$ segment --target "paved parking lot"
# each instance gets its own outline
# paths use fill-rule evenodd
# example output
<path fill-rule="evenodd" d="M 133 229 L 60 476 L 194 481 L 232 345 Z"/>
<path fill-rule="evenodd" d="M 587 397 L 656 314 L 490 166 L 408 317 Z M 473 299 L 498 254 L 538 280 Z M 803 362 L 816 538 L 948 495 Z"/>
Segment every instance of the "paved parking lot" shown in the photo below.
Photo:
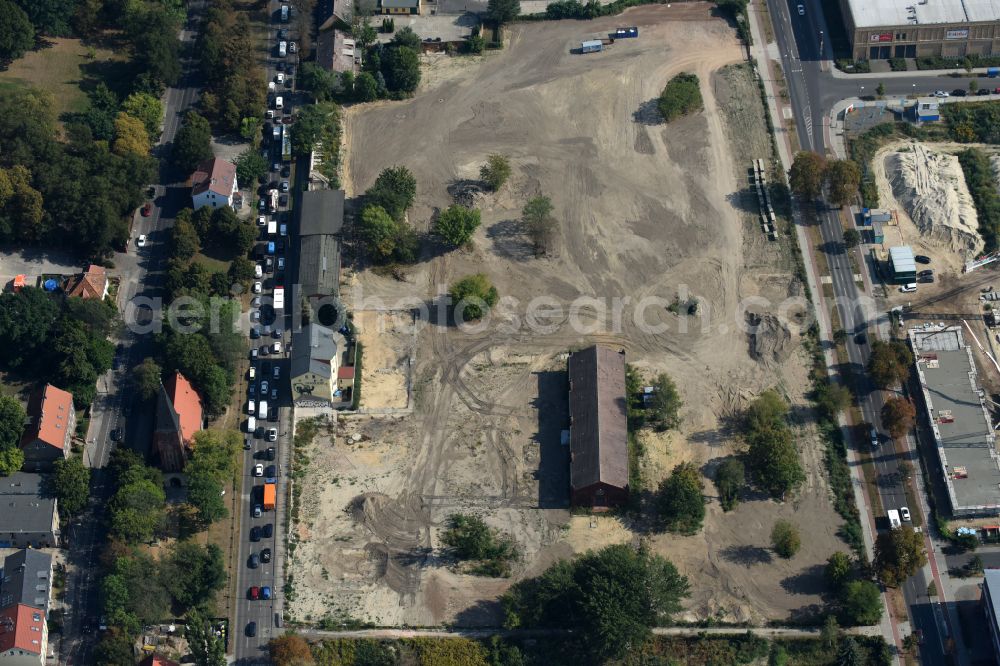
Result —
<path fill-rule="evenodd" d="M 41 250 L 38 247 L 14 250 L 0 250 L 0 280 L 4 289 L 9 288 L 9 284 L 16 275 L 23 274 L 27 276 L 27 285 L 34 286 L 36 277 L 45 274 L 63 274 L 67 275 L 80 272 L 83 268 L 84 259 L 67 252 Z"/>

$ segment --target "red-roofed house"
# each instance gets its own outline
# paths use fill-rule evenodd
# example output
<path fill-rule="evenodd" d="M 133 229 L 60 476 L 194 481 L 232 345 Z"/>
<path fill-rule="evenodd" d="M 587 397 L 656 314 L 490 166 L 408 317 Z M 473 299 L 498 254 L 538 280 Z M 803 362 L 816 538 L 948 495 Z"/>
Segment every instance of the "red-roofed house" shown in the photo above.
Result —
<path fill-rule="evenodd" d="M 203 409 L 200 397 L 187 379 L 180 372 L 176 372 L 162 384 L 158 400 L 156 423 L 154 434 L 154 448 L 158 452 L 162 469 L 166 471 L 181 471 L 184 466 L 187 454 L 191 449 L 194 434 L 203 428 Z"/>
<path fill-rule="evenodd" d="M 109 288 L 109 281 L 105 269 L 97 265 L 90 265 L 83 273 L 75 275 L 67 281 L 65 288 L 66 294 L 71 297 L 102 299 L 107 296 Z"/>
<path fill-rule="evenodd" d="M 76 418 L 72 394 L 47 384 L 42 390 L 35 393 L 29 401 L 27 412 L 28 422 L 20 444 L 25 460 L 23 470 L 28 471 L 50 471 L 54 462 L 59 459 L 67 457 L 70 451 L 72 438 L 76 427 Z"/>
<path fill-rule="evenodd" d="M 0 664 L 27 665 L 45 664 L 47 649 L 47 628 L 44 611 L 22 604 L 15 604 L 0 611 Z"/>
<path fill-rule="evenodd" d="M 196 210 L 205 206 L 216 208 L 232 205 L 234 196 L 238 189 L 235 164 L 216 158 L 211 158 L 200 163 L 191 178 L 193 208 Z"/>
<path fill-rule="evenodd" d="M 179 666 L 179 664 L 160 655 L 155 655 L 155 654 L 147 657 L 140 662 L 139 666 Z"/>

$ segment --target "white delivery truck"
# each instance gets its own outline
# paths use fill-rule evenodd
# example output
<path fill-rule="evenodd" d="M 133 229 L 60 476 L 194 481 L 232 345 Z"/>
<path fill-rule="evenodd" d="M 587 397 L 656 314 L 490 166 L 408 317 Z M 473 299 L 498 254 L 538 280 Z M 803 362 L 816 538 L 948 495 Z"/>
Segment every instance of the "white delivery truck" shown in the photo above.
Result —
<path fill-rule="evenodd" d="M 251 433 L 251 434 L 255 433 L 256 429 L 256 419 L 253 415 L 247 418 L 247 433 Z"/>
<path fill-rule="evenodd" d="M 248 399 L 247 413 L 251 415 L 255 414 L 255 400 L 253 399 Z"/>
<path fill-rule="evenodd" d="M 891 509 L 887 512 L 891 530 L 892 529 L 896 529 L 901 526 L 901 522 L 898 510 Z"/>
<path fill-rule="evenodd" d="M 278 53 L 280 57 L 284 58 L 287 54 L 287 42 L 281 40 L 278 45 Z"/>
<path fill-rule="evenodd" d="M 268 414 L 268 405 L 266 400 L 261 400 L 259 404 L 259 413 L 262 419 L 266 419 Z"/>
<path fill-rule="evenodd" d="M 268 235 L 275 235 L 277 232 L 277 220 L 271 220 L 267 226 L 267 231 Z"/>

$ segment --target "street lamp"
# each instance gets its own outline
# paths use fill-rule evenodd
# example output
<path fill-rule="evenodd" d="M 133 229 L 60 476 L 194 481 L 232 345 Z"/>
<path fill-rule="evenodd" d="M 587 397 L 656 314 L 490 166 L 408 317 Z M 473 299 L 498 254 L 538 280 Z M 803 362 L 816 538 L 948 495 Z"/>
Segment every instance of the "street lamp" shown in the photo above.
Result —
<path fill-rule="evenodd" d="M 823 59 L 823 55 L 824 51 L 823 47 L 824 43 L 824 34 L 821 29 L 819 32 L 819 55 L 821 60 Z"/>
<path fill-rule="evenodd" d="M 864 85 L 860 86 L 860 90 L 859 97 L 863 97 Z"/>

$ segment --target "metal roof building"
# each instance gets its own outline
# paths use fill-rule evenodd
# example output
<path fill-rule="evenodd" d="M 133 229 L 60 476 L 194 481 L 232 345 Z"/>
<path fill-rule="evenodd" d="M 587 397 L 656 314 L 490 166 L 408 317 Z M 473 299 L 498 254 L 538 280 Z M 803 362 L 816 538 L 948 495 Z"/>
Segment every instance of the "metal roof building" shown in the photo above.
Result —
<path fill-rule="evenodd" d="M 902 284 L 915 282 L 916 276 L 916 264 L 912 248 L 908 246 L 896 246 L 889 249 L 889 259 L 893 274 L 893 282 L 897 284 Z"/>
<path fill-rule="evenodd" d="M 21 548 L 30 546 L 34 548 L 51 547 L 58 544 L 59 536 L 59 524 L 56 499 L 43 494 L 41 488 L 42 475 L 30 473 L 18 472 L 0 479 L 0 547 L 10 547 Z"/>
<path fill-rule="evenodd" d="M 845 26 L 852 42 L 853 59 L 858 60 L 939 56 L 949 58 L 962 58 L 968 55 L 995 55 L 1000 53 L 1000 0 L 839 0 Z"/>
<path fill-rule="evenodd" d="M 570 449 L 571 453 L 570 472 L 571 500 L 573 504 L 604 508 L 620 505 L 627 501 L 629 484 L 624 353 L 604 346 L 597 345 L 571 354 L 569 360 Z"/>
<path fill-rule="evenodd" d="M 954 326 L 945 328 L 911 328 L 908 335 L 916 360 L 916 369 L 926 412 L 930 423 L 953 514 L 957 516 L 1000 515 L 1000 457 L 997 452 L 994 432 L 984 398 L 985 394 L 978 384 L 977 373 L 971 348 L 965 344 L 962 329 Z"/>
<path fill-rule="evenodd" d="M 1000 662 L 1000 569 L 985 569 L 984 574 L 984 579 L 981 585 L 982 593 L 981 598 L 991 636 L 995 656 Z"/>
<path fill-rule="evenodd" d="M 343 190 L 336 190 L 325 189 L 306 191 L 302 193 L 299 211 L 300 221 L 299 235 L 304 236 L 319 234 L 339 234 L 343 227 L 345 194 Z"/>

